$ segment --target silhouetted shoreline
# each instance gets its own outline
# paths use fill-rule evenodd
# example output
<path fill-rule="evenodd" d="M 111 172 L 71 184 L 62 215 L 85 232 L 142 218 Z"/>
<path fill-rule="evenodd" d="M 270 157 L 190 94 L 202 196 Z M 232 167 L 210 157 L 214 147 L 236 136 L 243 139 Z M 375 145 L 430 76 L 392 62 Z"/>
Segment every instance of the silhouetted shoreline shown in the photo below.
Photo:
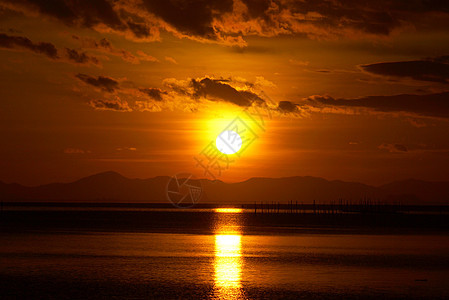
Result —
<path fill-rule="evenodd" d="M 388 213 L 426 212 L 431 213 L 449 213 L 449 205 L 404 205 L 399 203 L 395 204 L 353 202 L 349 203 L 319 204 L 291 202 L 272 202 L 268 203 L 262 202 L 257 202 L 253 204 L 213 203 L 197 203 L 191 208 L 200 209 L 225 208 L 225 207 L 246 209 L 253 210 L 260 213 L 275 213 L 277 209 L 299 213 L 306 211 L 315 211 L 318 213 L 328 213 L 332 211 L 343 213 L 345 212 Z M 171 203 L 164 202 L 158 203 L 135 203 L 113 202 L 110 203 L 100 202 L 10 202 L 6 201 L 1 203 L 2 207 L 10 208 L 13 207 L 43 208 L 47 207 L 62 208 L 156 208 L 175 209 Z"/>
<path fill-rule="evenodd" d="M 207 234 L 214 234 L 214 220 L 218 214 L 214 210 L 217 206 L 205 204 L 193 209 L 183 209 L 167 208 L 167 205 L 117 204 L 108 205 L 104 204 L 95 205 L 91 203 L 79 205 L 67 203 L 57 206 L 53 203 L 29 206 L 6 207 L 0 215 L 0 230 L 4 232 L 43 231 L 106 231 L 129 232 L 161 232 Z M 439 214 L 415 213 L 330 213 L 320 209 L 314 210 L 299 210 L 292 212 L 288 210 L 265 212 L 260 211 L 255 213 L 252 209 L 247 208 L 240 212 L 230 212 L 229 214 L 242 214 L 241 234 L 283 234 L 306 233 L 371 233 L 376 234 L 449 232 L 449 215 L 444 213 Z"/>

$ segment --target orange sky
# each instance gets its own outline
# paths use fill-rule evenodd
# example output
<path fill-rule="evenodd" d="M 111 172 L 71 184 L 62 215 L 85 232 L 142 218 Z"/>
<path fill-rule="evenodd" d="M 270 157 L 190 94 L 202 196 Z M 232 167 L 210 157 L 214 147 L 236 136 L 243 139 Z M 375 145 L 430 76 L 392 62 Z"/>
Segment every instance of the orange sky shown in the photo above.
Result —
<path fill-rule="evenodd" d="M 203 175 L 193 159 L 231 120 L 245 109 L 265 107 L 273 117 L 266 123 L 266 130 L 218 179 L 226 181 L 240 181 L 251 177 L 312 176 L 376 184 L 408 178 L 449 181 L 449 6 L 441 1 L 259 1 L 162 1 L 140 0 L 118 1 L 96 0 L 88 1 L 0 0 L 0 130 L 2 142 L 0 149 L 0 181 L 33 185 L 59 181 L 69 181 L 101 171 L 114 170 L 128 177 L 149 177 L 187 172 Z"/>

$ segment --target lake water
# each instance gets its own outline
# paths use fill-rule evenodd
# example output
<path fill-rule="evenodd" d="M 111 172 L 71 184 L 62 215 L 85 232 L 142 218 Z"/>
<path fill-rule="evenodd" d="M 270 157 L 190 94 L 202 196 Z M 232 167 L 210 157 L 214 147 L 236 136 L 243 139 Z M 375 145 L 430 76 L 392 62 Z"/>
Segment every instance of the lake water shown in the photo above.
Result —
<path fill-rule="evenodd" d="M 449 298 L 449 236 L 445 234 L 328 234 L 290 233 L 278 234 L 273 230 L 251 234 L 244 225 L 245 214 L 234 210 L 217 210 L 210 219 L 212 232 L 199 230 L 196 234 L 191 228 L 184 233 L 178 228 L 172 232 L 170 228 L 163 231 L 132 232 L 62 229 L 61 228 L 12 231 L 4 230 L 0 233 L 0 278 L 1 298 L 84 299 L 115 298 L 138 299 L 164 298 L 169 299 L 244 299 L 351 298 Z"/>

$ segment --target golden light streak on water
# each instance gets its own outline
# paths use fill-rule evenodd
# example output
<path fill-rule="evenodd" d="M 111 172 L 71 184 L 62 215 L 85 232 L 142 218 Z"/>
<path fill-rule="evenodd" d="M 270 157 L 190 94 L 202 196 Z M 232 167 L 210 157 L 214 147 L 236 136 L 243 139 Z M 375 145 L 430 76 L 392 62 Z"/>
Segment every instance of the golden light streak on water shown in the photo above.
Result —
<path fill-rule="evenodd" d="M 221 209 L 217 210 L 215 242 L 214 273 L 214 297 L 218 299 L 239 299 L 243 298 L 241 278 L 243 265 L 242 250 L 242 237 L 239 229 L 240 217 L 235 218 L 241 210 L 227 208 L 229 209 Z"/>
<path fill-rule="evenodd" d="M 243 210 L 239 208 L 217 208 L 216 207 L 215 212 L 220 213 L 241 213 Z"/>

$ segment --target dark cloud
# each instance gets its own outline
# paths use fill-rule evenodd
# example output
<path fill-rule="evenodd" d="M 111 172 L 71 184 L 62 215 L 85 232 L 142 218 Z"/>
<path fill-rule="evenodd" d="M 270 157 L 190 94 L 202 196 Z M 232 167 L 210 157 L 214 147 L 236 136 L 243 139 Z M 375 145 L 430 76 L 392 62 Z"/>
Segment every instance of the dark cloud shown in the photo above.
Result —
<path fill-rule="evenodd" d="M 104 24 L 113 29 L 123 29 L 124 25 L 115 11 L 111 1 L 103 0 L 91 0 L 87 1 L 73 0 L 3 0 L 3 2 L 9 2 L 18 5 L 26 5 L 42 14 L 50 16 L 62 21 L 63 22 L 68 25 L 78 25 L 88 27 L 92 27 L 99 24 Z"/>
<path fill-rule="evenodd" d="M 200 80 L 192 79 L 191 82 L 194 92 L 192 97 L 197 98 L 203 97 L 212 100 L 218 100 L 232 103 L 237 105 L 246 107 L 250 106 L 254 103 L 261 103 L 265 101 L 254 93 L 246 90 L 240 91 L 236 89 L 230 85 L 226 83 L 228 80 L 218 79 L 212 79 L 207 77 Z"/>
<path fill-rule="evenodd" d="M 122 101 L 118 99 L 114 99 L 116 100 L 91 100 L 89 103 L 90 106 L 98 110 L 108 110 L 124 112 L 129 112 L 133 110 L 131 109 L 126 101 Z"/>
<path fill-rule="evenodd" d="M 25 37 L 19 36 L 12 36 L 0 33 L 0 48 L 13 49 L 22 49 L 30 51 L 36 53 L 44 55 L 51 59 L 64 62 L 69 62 L 79 64 L 89 64 L 100 65 L 100 61 L 95 57 L 87 54 L 87 53 L 74 49 L 66 48 L 58 54 L 58 50 L 53 44 L 45 42 L 38 42 L 36 43 Z"/>
<path fill-rule="evenodd" d="M 291 113 L 298 112 L 298 108 L 297 105 L 289 101 L 281 101 L 278 103 L 278 107 L 279 111 L 283 112 L 284 113 Z"/>
<path fill-rule="evenodd" d="M 89 55 L 84 52 L 83 52 L 73 49 L 66 48 L 65 50 L 66 50 L 67 59 L 72 62 L 79 64 L 87 64 L 92 63 L 96 65 L 100 65 L 100 61 L 95 57 Z"/>
<path fill-rule="evenodd" d="M 191 1 L 187 0 L 183 1 L 170 1 L 148 0 L 143 0 L 144 6 L 152 13 L 159 17 L 166 22 L 174 27 L 182 33 L 209 38 L 215 38 L 215 33 L 212 24 L 214 18 L 226 12 L 232 12 L 233 2 L 232 0 L 201 0 Z"/>
<path fill-rule="evenodd" d="M 242 2 L 247 6 L 248 10 L 249 18 L 256 18 L 267 15 L 267 13 L 266 13 L 269 8 L 271 4 L 271 0 L 243 0 Z"/>
<path fill-rule="evenodd" d="M 405 77 L 417 80 L 434 82 L 445 83 L 449 83 L 449 56 L 440 56 L 442 57 L 432 58 L 424 60 L 405 61 L 395 62 L 386 62 L 370 64 L 361 66 L 363 70 L 375 74 L 384 76 Z"/>
<path fill-rule="evenodd" d="M 386 150 L 392 153 L 401 153 L 408 152 L 408 148 L 404 145 L 400 144 L 395 144 L 383 143 L 377 148 L 381 149 Z"/>
<path fill-rule="evenodd" d="M 138 38 L 144 38 L 149 36 L 150 34 L 150 30 L 146 24 L 144 23 L 138 23 L 131 21 L 127 21 L 126 23 L 133 34 Z"/>
<path fill-rule="evenodd" d="M 53 44 L 44 42 L 40 42 L 34 43 L 29 39 L 25 37 L 19 36 L 13 36 L 5 34 L 0 34 L 0 48 L 13 49 L 24 49 L 35 53 L 42 54 L 52 59 L 58 59 L 58 52 L 56 48 Z"/>
<path fill-rule="evenodd" d="M 423 12 L 440 12 L 449 13 L 449 2 L 442 0 L 398 0 L 396 1 L 390 1 L 391 8 L 396 10 L 412 12 L 418 13 Z"/>
<path fill-rule="evenodd" d="M 96 87 L 108 92 L 113 92 L 120 87 L 117 81 L 111 78 L 102 76 L 99 76 L 96 78 L 92 76 L 84 74 L 77 74 L 76 77 L 82 81 L 88 84 Z"/>
<path fill-rule="evenodd" d="M 374 35 L 383 36 L 389 35 L 396 29 L 404 29 L 421 26 L 427 30 L 431 28 L 442 29 L 441 19 L 447 18 L 448 9 L 449 5 L 443 1 L 411 1 L 369 0 L 365 1 L 351 0 L 308 0 L 304 1 L 290 0 L 242 0 L 248 10 L 239 13 L 234 11 L 232 18 L 222 18 L 214 21 L 221 34 L 235 34 L 250 35 L 255 34 L 269 36 L 288 34 L 302 35 L 312 38 L 330 38 L 342 36 L 354 38 Z M 434 17 L 437 13 L 441 17 Z"/>
<path fill-rule="evenodd" d="M 157 88 L 142 88 L 138 90 L 151 98 L 152 99 L 158 101 L 163 101 L 163 95 L 167 94 L 167 92 Z"/>
<path fill-rule="evenodd" d="M 134 5 L 139 2 L 131 0 L 129 3 L 118 3 L 117 1 L 101 0 L 8 0 L 0 0 L 0 3 L 6 3 L 8 8 L 26 12 L 33 15 L 37 12 L 42 15 L 58 20 L 68 26 L 76 26 L 97 29 L 98 26 L 105 28 L 109 28 L 117 32 L 125 32 L 130 31 L 137 38 L 147 37 L 150 35 L 149 24 L 141 23 L 131 21 L 133 14 L 123 9 L 127 7 L 131 10 Z M 119 13 L 123 10 L 123 14 Z M 118 7 L 122 7 L 120 10 Z"/>
<path fill-rule="evenodd" d="M 97 41 L 95 39 L 89 38 L 83 38 L 76 35 L 72 35 L 73 39 L 78 41 L 81 43 L 83 47 L 97 49 L 111 50 L 114 48 L 113 47 L 110 41 L 105 38 L 103 38 Z"/>
<path fill-rule="evenodd" d="M 107 54 L 121 57 L 125 61 L 135 64 L 139 64 L 141 60 L 148 61 L 157 61 L 157 59 L 149 55 L 147 55 L 141 51 L 136 51 L 142 55 L 139 55 L 139 58 L 128 51 L 114 47 L 110 41 L 105 38 L 98 40 L 93 39 L 84 37 L 84 38 L 74 35 L 73 34 L 72 38 L 80 42 L 82 49 L 90 49 Z"/>
<path fill-rule="evenodd" d="M 393 112 L 403 112 L 423 116 L 449 119 L 449 92 L 424 95 L 415 95 L 405 94 L 389 96 L 372 96 L 355 99 L 337 99 L 327 96 L 312 96 L 306 99 L 306 103 L 300 105 L 305 107 L 309 106 L 321 108 L 325 107 L 336 108 L 365 108 L 380 112 L 390 113 Z"/>
<path fill-rule="evenodd" d="M 388 35 L 395 29 L 409 25 L 415 26 L 419 24 L 428 28 L 442 28 L 436 19 L 429 18 L 428 13 L 448 14 L 449 6 L 446 1 L 432 0 L 427 1 L 413 0 L 409 1 L 403 0 L 392 1 L 388 0 L 369 0 L 365 1 L 353 0 L 308 0 L 304 1 L 290 0 L 241 0 L 247 10 L 242 10 L 239 5 L 234 11 L 231 7 L 231 2 L 223 1 L 218 8 L 215 1 L 164 1 L 162 5 L 154 5 L 163 1 L 147 0 L 147 9 L 163 19 L 181 31 L 203 36 L 222 36 L 235 37 L 235 35 L 262 35 L 267 36 L 288 34 L 303 35 L 315 38 L 341 36 L 355 37 L 354 33 L 364 33 L 370 35 Z M 201 8 L 186 3 L 201 5 Z M 186 16 L 192 16 L 189 21 Z M 207 2 L 208 6 L 202 2 Z M 191 10 L 196 10 L 193 14 Z"/>
<path fill-rule="evenodd" d="M 367 33 L 383 35 L 388 35 L 392 30 L 400 24 L 397 18 L 393 16 L 391 10 L 386 9 L 388 5 L 387 1 L 381 1 L 385 7 L 380 7 L 378 1 L 337 1 L 328 1 L 322 0 L 320 1 L 280 1 L 294 14 L 301 14 L 305 15 L 316 14 L 316 18 L 311 19 L 308 23 L 330 28 L 334 27 L 358 29 Z"/>
<path fill-rule="evenodd" d="M 0 0 L 0 2 L 7 3 L 9 8 L 39 13 L 59 20 L 70 26 L 82 26 L 96 29 L 98 24 L 117 32 L 130 32 L 137 38 L 159 37 L 159 29 L 167 30 L 178 35 L 197 39 L 198 37 L 233 45 L 247 45 L 242 37 L 254 35 L 271 36 L 290 34 L 305 36 L 312 38 L 331 38 L 342 36 L 355 38 L 376 35 L 383 36 L 391 34 L 395 29 L 422 28 L 428 31 L 433 29 L 444 30 L 449 21 L 445 21 L 449 12 L 448 2 L 439 0 L 368 0 L 364 1 L 352 0 L 240 0 L 130 0 L 124 1 L 92 0 L 88 1 L 74 0 Z"/>

